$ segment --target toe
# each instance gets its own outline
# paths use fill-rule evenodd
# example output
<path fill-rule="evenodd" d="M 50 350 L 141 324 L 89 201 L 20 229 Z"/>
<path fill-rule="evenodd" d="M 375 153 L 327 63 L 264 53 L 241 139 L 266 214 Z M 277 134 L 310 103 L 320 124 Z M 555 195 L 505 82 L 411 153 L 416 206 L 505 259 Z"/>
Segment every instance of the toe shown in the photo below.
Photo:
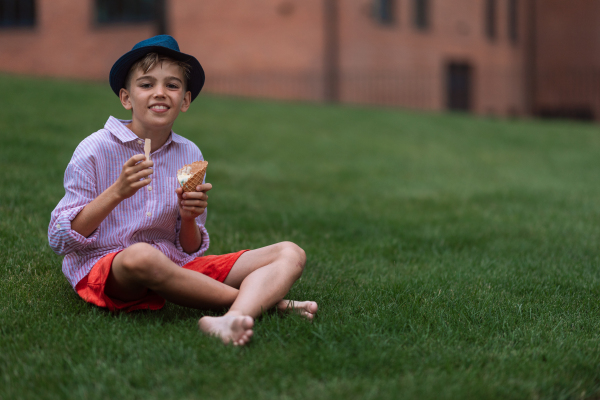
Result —
<path fill-rule="evenodd" d="M 253 318 L 248 316 L 244 318 L 242 325 L 244 329 L 248 330 L 252 328 L 254 324 Z"/>
<path fill-rule="evenodd" d="M 249 342 L 249 338 L 245 336 L 241 337 L 238 341 L 238 343 L 241 347 L 242 346 L 248 343 Z"/>

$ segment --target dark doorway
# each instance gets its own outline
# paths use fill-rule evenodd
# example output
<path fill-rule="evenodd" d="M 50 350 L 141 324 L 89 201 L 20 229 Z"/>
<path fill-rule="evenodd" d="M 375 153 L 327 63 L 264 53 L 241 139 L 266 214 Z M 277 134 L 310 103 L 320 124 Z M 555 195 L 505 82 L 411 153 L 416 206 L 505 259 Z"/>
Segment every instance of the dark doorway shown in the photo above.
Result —
<path fill-rule="evenodd" d="M 446 80 L 447 90 L 447 107 L 449 110 L 460 111 L 470 111 L 471 107 L 472 77 L 472 67 L 466 63 L 450 63 L 447 67 L 447 76 Z"/>

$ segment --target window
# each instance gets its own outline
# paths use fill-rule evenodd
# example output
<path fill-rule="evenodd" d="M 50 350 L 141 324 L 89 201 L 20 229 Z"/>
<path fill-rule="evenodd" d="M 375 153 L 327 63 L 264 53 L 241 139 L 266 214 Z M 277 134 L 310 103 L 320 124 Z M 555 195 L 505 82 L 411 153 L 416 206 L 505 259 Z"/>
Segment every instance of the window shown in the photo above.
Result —
<path fill-rule="evenodd" d="M 153 0 L 96 0 L 96 21 L 101 24 L 129 22 L 129 23 L 157 21 L 157 1 Z"/>
<path fill-rule="evenodd" d="M 510 41 L 515 45 L 518 41 L 518 0 L 508 0 L 508 32 Z"/>
<path fill-rule="evenodd" d="M 415 26 L 419 29 L 424 30 L 429 27 L 429 0 L 414 0 L 414 18 Z"/>
<path fill-rule="evenodd" d="M 486 0 L 485 9 L 485 31 L 486 35 L 490 40 L 494 40 L 496 37 L 496 0 Z"/>
<path fill-rule="evenodd" d="M 374 5 L 374 13 L 375 17 L 381 24 L 390 25 L 395 22 L 395 18 L 394 14 L 395 10 L 395 0 L 375 0 Z"/>
<path fill-rule="evenodd" d="M 31 27 L 35 25 L 35 5 L 34 0 L 0 0 L 0 27 Z"/>

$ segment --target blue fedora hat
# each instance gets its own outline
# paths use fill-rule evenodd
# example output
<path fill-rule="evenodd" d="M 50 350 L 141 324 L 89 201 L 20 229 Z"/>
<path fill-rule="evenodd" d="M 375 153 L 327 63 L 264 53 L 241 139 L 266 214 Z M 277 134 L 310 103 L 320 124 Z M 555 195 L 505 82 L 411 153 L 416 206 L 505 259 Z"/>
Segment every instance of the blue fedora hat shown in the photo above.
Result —
<path fill-rule="evenodd" d="M 165 55 L 175 60 L 187 62 L 191 67 L 190 72 L 190 76 L 187 83 L 187 88 L 191 93 L 191 97 L 192 101 L 196 98 L 203 86 L 205 81 L 205 76 L 203 68 L 196 58 L 190 55 L 180 52 L 177 41 L 172 37 L 168 35 L 160 35 L 138 42 L 132 49 L 117 60 L 111 69 L 109 80 L 112 90 L 119 96 L 120 89 L 125 87 L 125 80 L 132 65 L 147 54 L 153 52 Z"/>

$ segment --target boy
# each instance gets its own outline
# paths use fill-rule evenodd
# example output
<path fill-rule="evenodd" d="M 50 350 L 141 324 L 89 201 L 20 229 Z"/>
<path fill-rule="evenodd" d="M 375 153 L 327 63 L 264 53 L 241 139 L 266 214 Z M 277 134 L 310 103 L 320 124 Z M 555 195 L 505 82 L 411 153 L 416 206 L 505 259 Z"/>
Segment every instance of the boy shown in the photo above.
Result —
<path fill-rule="evenodd" d="M 201 90 L 205 79 L 202 67 L 194 57 L 180 52 L 177 42 L 171 36 L 161 35 L 140 42 L 114 64 L 110 74 L 110 83 L 125 109 L 132 111 L 132 120 L 124 121 L 110 117 L 104 128 L 88 137 L 78 146 L 65 172 L 64 184 L 66 194 L 52 213 L 49 229 L 49 243 L 55 252 L 64 256 L 63 272 L 78 294 L 86 301 L 112 310 L 160 309 L 166 300 L 185 306 L 204 309 L 230 307 L 222 317 L 202 317 L 198 326 L 204 333 L 217 336 L 225 343 L 244 345 L 250 340 L 255 317 L 274 306 L 281 311 L 294 311 L 311 320 L 319 307 L 314 301 L 296 302 L 283 299 L 292 285 L 301 275 L 305 262 L 304 250 L 292 243 L 285 242 L 257 249 L 218 256 L 203 256 L 209 245 L 209 236 L 205 227 L 208 192 L 212 187 L 210 183 L 199 185 L 196 192 L 183 192 L 177 181 L 176 171 L 184 165 L 204 159 L 195 143 L 175 134 L 171 129 L 179 112 L 185 112 Z M 151 139 L 151 156 L 149 160 L 142 154 L 145 138 Z"/>

